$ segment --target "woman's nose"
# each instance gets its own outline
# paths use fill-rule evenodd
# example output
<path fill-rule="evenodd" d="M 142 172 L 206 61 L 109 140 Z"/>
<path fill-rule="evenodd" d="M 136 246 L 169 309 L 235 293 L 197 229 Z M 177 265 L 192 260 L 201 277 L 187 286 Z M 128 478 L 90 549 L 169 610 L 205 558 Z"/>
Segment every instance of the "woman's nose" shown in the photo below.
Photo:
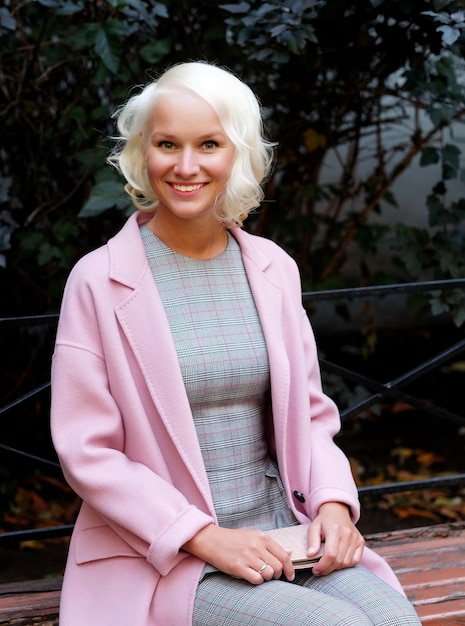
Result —
<path fill-rule="evenodd" d="M 198 173 L 200 169 L 195 151 L 189 148 L 185 148 L 179 153 L 179 157 L 176 162 L 174 168 L 174 172 L 178 175 L 185 177 L 190 177 Z"/>

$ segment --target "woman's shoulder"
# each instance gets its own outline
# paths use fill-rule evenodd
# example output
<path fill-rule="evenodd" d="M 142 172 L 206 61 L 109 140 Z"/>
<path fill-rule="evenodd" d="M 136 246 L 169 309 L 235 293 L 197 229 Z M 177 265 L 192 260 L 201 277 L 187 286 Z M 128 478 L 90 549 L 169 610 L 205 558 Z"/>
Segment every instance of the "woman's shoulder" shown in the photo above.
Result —
<path fill-rule="evenodd" d="M 71 270 L 70 277 L 79 277 L 91 283 L 100 281 L 113 273 L 117 275 L 126 273 L 125 268 L 131 271 L 145 263 L 145 254 L 140 236 L 137 215 L 133 214 L 126 222 L 107 242 L 83 255 L 77 262 Z"/>
<path fill-rule="evenodd" d="M 86 253 L 75 263 L 70 273 L 70 278 L 86 278 L 90 280 L 97 278 L 99 275 L 108 274 L 109 264 L 108 244 L 104 244 Z"/>
<path fill-rule="evenodd" d="M 288 252 L 278 244 L 272 240 L 263 236 L 250 233 L 242 229 L 236 229 L 232 232 L 237 238 L 242 248 L 252 255 L 255 251 L 259 254 L 265 254 L 271 260 L 281 262 L 292 267 L 297 268 L 296 262 Z"/>

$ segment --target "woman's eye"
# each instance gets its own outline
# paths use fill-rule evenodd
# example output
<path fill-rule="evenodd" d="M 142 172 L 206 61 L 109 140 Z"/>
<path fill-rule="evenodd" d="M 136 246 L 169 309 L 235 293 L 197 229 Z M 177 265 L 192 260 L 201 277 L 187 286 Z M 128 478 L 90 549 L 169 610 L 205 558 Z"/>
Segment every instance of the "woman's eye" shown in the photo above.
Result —
<path fill-rule="evenodd" d="M 211 150 L 217 147 L 218 146 L 217 142 L 216 142 L 212 140 L 204 142 L 204 146 L 207 150 Z"/>
<path fill-rule="evenodd" d="M 161 141 L 157 144 L 159 148 L 160 147 L 168 150 L 173 149 L 174 145 L 172 142 L 168 141 Z"/>

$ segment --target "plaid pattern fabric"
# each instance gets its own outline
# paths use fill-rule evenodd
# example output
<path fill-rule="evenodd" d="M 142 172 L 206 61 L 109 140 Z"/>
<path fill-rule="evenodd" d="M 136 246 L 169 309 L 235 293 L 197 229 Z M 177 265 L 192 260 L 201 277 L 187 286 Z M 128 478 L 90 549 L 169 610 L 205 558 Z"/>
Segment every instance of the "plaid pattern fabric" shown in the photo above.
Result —
<path fill-rule="evenodd" d="M 147 227 L 143 225 L 141 232 L 149 264 L 169 321 L 209 480 L 219 524 L 225 527 L 271 528 L 295 523 L 295 519 L 287 504 L 277 468 L 268 455 L 264 434 L 263 413 L 264 394 L 269 387 L 269 366 L 266 346 L 259 319 L 243 265 L 240 247 L 229 233 L 227 249 L 220 255 L 210 260 L 193 259 L 176 253 L 157 238 Z"/>
<path fill-rule="evenodd" d="M 297 573 L 294 583 L 273 580 L 256 586 L 218 572 L 204 577 L 199 586 L 196 597 L 193 616 L 193 626 L 421 626 L 421 622 L 409 600 L 362 566 L 334 572 L 326 576 L 314 577 L 307 569 Z"/>

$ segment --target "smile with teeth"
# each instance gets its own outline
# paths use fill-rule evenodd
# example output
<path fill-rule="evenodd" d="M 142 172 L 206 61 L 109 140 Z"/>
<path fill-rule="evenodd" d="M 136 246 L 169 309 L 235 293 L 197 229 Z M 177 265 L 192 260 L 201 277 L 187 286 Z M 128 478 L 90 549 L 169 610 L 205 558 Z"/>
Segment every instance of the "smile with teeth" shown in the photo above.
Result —
<path fill-rule="evenodd" d="M 203 183 L 195 184 L 184 184 L 174 183 L 172 184 L 173 188 L 177 191 L 184 192 L 190 192 L 195 191 L 203 187 Z"/>

